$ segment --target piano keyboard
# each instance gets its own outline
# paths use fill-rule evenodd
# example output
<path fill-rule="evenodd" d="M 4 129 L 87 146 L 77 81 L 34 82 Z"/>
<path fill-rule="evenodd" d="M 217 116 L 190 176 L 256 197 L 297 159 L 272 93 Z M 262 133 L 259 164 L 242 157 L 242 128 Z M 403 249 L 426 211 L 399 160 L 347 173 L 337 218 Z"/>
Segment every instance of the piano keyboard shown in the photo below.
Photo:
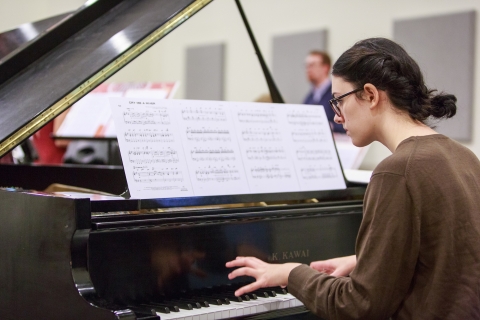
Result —
<path fill-rule="evenodd" d="M 262 290 L 242 296 L 240 299 L 230 296 L 230 299 L 226 298 L 213 298 L 181 299 L 173 301 L 166 301 L 162 303 L 153 303 L 143 306 L 154 310 L 161 320 L 177 319 L 178 320 L 203 320 L 226 319 L 254 315 L 266 312 L 303 306 L 301 302 L 292 295 L 282 289 L 272 289 L 268 290 Z"/>

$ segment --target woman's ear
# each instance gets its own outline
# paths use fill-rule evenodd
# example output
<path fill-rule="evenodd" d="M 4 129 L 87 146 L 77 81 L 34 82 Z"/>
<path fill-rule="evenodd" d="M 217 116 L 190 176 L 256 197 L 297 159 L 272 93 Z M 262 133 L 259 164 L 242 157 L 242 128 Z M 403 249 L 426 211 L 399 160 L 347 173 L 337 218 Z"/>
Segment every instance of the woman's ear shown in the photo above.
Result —
<path fill-rule="evenodd" d="M 368 83 L 364 85 L 363 97 L 365 101 L 366 101 L 370 104 L 370 108 L 376 108 L 380 101 L 380 93 L 378 89 L 372 84 Z"/>

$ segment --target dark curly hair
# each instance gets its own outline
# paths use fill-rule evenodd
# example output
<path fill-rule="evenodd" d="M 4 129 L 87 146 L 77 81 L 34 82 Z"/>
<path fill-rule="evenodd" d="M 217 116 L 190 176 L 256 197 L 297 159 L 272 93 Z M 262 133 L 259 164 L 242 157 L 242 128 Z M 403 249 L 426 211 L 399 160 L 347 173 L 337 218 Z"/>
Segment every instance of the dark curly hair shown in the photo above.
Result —
<path fill-rule="evenodd" d="M 412 119 L 425 123 L 430 116 L 437 118 L 449 118 L 454 116 L 456 112 L 456 96 L 442 92 L 437 94 L 437 90 L 427 88 L 421 71 L 418 65 L 399 44 L 384 38 L 370 38 L 358 42 L 352 47 L 343 53 L 333 66 L 332 75 L 340 77 L 360 88 L 369 83 L 386 92 L 394 106 L 398 109 L 407 111 Z"/>

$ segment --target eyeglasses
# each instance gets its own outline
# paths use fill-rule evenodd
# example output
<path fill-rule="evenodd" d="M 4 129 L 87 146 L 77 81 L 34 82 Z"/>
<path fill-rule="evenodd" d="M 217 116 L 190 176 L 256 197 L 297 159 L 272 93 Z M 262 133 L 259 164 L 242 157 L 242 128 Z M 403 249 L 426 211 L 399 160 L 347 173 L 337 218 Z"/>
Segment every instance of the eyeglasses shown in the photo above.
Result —
<path fill-rule="evenodd" d="M 352 91 L 346 93 L 336 98 L 329 100 L 329 102 L 332 108 L 337 116 L 342 117 L 340 109 L 338 104 L 341 99 L 349 95 L 357 92 L 363 90 L 363 88 L 359 88 Z"/>

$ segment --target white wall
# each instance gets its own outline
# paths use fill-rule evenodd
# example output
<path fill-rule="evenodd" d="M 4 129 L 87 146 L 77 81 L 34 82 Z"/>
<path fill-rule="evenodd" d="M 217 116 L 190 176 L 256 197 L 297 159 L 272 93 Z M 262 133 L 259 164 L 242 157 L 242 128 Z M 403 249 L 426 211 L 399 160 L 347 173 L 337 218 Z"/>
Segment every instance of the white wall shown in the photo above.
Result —
<path fill-rule="evenodd" d="M 374 36 L 391 37 L 393 33 L 393 20 L 473 10 L 480 11 L 480 0 L 407 0 L 401 1 L 367 0 L 356 1 L 346 0 L 241 0 L 267 63 L 271 62 L 272 37 L 277 35 L 308 31 L 325 28 L 329 30 L 328 48 L 334 59 L 355 42 L 361 39 Z M 196 45 L 222 42 L 226 44 L 226 73 L 225 94 L 226 100 L 252 101 L 268 90 L 256 57 L 233 0 L 215 0 L 196 15 L 112 78 L 112 81 L 177 80 L 185 83 L 184 75 L 185 48 Z M 81 0 L 0 0 L 0 30 L 5 30 L 22 23 L 36 20 L 70 10 L 83 4 Z M 476 129 L 475 123 L 480 123 L 480 107 L 479 82 L 475 81 L 473 141 L 467 145 L 480 157 L 480 131 Z M 376 144 L 371 147 L 362 167 L 370 170 L 389 153 L 383 146 Z M 476 50 L 475 79 L 479 79 L 480 71 L 480 51 Z M 477 23 L 476 38 L 477 48 L 480 43 L 479 23 Z M 176 96 L 181 99 L 185 93 L 181 86 Z"/>

